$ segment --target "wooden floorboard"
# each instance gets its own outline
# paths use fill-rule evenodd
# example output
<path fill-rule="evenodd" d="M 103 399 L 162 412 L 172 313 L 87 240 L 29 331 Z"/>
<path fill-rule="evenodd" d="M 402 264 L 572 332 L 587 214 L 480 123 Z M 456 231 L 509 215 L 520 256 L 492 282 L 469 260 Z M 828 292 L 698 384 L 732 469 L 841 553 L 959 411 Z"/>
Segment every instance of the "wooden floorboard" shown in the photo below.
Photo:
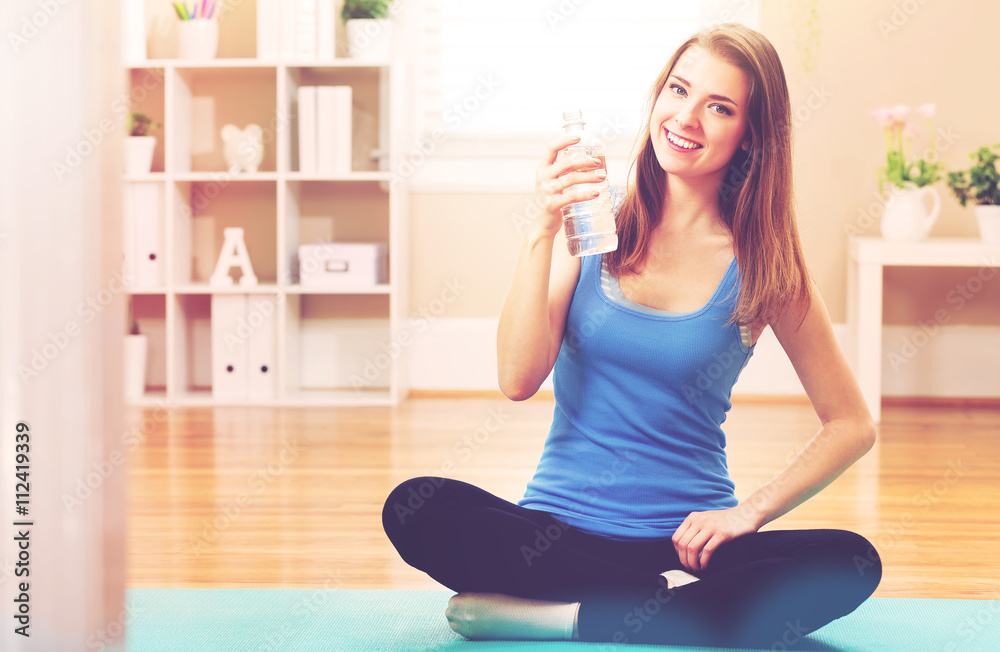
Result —
<path fill-rule="evenodd" d="M 441 589 L 439 584 L 402 562 L 381 530 L 380 513 L 385 496 L 401 480 L 420 475 L 444 475 L 473 483 L 513 502 L 520 497 L 540 455 L 555 404 L 549 394 L 516 404 L 496 393 L 472 396 L 417 396 L 395 407 L 323 408 L 131 408 L 129 416 L 139 442 L 130 459 L 128 586 L 133 587 L 232 587 Z M 1000 485 L 1000 407 L 987 403 L 930 404 L 885 402 L 877 446 L 828 488 L 764 529 L 832 527 L 854 530 L 874 541 L 886 567 L 876 597 L 1000 599 L 1000 565 L 993 558 L 1000 536 L 997 502 Z M 725 429 L 730 470 L 741 499 L 776 474 L 816 432 L 820 422 L 807 402 L 774 403 L 734 397 Z"/>

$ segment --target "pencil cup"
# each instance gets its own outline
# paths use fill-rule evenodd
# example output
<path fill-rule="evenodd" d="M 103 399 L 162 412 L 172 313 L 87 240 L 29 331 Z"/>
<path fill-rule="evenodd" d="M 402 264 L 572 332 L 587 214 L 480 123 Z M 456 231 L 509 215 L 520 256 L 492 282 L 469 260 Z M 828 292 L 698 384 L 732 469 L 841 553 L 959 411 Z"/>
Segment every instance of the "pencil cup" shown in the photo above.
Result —
<path fill-rule="evenodd" d="M 177 22 L 178 58 L 183 59 L 211 59 L 216 56 L 218 44 L 218 21 L 214 19 L 194 19 Z"/>

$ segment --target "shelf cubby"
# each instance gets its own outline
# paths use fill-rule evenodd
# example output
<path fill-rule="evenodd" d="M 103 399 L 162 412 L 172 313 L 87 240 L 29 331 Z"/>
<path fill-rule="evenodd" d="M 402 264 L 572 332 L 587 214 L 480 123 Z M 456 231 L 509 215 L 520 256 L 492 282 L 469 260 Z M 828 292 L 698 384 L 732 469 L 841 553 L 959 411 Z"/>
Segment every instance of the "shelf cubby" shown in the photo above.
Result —
<path fill-rule="evenodd" d="M 276 106 L 276 69 L 272 66 L 255 67 L 214 68 L 200 67 L 174 67 L 169 69 L 167 99 L 169 124 L 174 126 L 174 135 L 168 142 L 168 171 L 176 174 L 226 172 L 228 168 L 223 154 L 222 127 L 230 123 L 242 130 L 250 124 L 257 124 L 262 128 L 264 149 L 258 172 L 275 172 L 277 168 L 276 142 L 286 124 L 279 116 Z"/>
<path fill-rule="evenodd" d="M 165 394 L 167 382 L 166 305 L 166 296 L 161 292 L 155 293 L 151 292 L 135 292 L 131 298 L 134 318 L 141 334 L 147 337 L 146 376 L 143 398 Z"/>
<path fill-rule="evenodd" d="M 167 137 L 165 114 L 165 71 L 162 67 L 158 68 L 137 68 L 128 70 L 130 91 L 127 104 L 122 104 L 122 110 L 126 111 L 125 120 L 127 125 L 127 111 L 134 111 L 145 115 L 160 126 L 149 133 L 157 138 L 151 169 L 151 174 L 163 173 L 165 169 L 165 151 L 164 147 Z"/>

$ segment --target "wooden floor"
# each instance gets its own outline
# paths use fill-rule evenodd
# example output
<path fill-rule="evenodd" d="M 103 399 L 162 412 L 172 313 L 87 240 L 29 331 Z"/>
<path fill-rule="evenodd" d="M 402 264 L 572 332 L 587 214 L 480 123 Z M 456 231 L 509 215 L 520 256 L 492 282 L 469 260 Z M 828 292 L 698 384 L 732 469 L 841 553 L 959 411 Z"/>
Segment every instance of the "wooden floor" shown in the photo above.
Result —
<path fill-rule="evenodd" d="M 380 513 L 385 496 L 400 481 L 418 475 L 445 475 L 473 483 L 513 502 L 520 497 L 540 455 L 554 406 L 550 395 L 515 404 L 499 394 L 467 398 L 411 398 L 395 408 L 272 409 L 268 408 L 131 408 L 129 418 L 144 440 L 131 457 L 128 578 L 129 587 L 233 587 L 442 589 L 440 585 L 401 561 L 381 530 Z M 763 529 L 833 527 L 855 530 L 874 541 L 886 567 L 876 597 L 1000 598 L 998 499 L 1000 495 L 1000 408 L 994 406 L 891 404 L 886 399 L 877 447 L 822 493 Z M 808 402 L 758 402 L 735 397 L 726 423 L 730 468 L 740 499 L 781 470 L 820 426 Z"/>

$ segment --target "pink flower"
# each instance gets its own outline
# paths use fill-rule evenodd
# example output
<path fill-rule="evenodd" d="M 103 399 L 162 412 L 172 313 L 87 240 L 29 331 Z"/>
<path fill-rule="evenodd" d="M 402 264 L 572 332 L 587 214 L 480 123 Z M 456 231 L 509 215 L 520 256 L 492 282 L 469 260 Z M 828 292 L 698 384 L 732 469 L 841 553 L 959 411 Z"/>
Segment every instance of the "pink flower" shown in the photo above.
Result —
<path fill-rule="evenodd" d="M 905 127 L 903 132 L 905 136 L 910 137 L 918 137 L 921 133 L 920 129 L 915 125 L 911 123 L 906 123 Z"/>
<path fill-rule="evenodd" d="M 881 127 L 888 127 L 892 125 L 894 121 L 893 119 L 892 110 L 888 108 L 882 108 L 874 111 L 871 114 Z"/>
<path fill-rule="evenodd" d="M 893 120 L 898 124 L 904 123 L 909 115 L 911 110 L 907 105 L 899 104 L 890 109 Z"/>
<path fill-rule="evenodd" d="M 916 108 L 915 111 L 918 115 L 929 118 L 933 116 L 935 111 L 935 104 L 931 103 L 926 103 Z"/>

